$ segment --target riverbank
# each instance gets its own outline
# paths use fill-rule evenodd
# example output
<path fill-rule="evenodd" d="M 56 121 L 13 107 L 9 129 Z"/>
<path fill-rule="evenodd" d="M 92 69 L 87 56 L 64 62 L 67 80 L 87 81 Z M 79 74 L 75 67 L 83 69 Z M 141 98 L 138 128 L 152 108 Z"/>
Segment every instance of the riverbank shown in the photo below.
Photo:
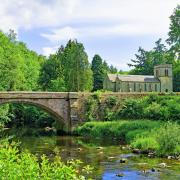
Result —
<path fill-rule="evenodd" d="M 113 138 L 117 139 L 121 142 L 124 142 L 125 144 L 129 144 L 133 151 L 136 149 L 138 153 L 142 151 L 149 153 L 154 156 L 167 157 L 173 156 L 171 157 L 180 159 L 179 154 L 180 156 L 180 125 L 174 122 L 167 122 L 147 120 L 118 120 L 120 121 L 94 122 L 88 122 L 74 130 L 76 131 L 73 132 L 81 136 L 97 138 Z"/>

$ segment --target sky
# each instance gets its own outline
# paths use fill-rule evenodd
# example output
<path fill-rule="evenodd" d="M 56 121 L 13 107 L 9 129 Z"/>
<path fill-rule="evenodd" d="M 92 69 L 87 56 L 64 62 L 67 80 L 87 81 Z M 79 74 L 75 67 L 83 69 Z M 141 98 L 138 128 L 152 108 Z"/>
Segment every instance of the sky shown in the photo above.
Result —
<path fill-rule="evenodd" d="M 0 30 L 7 33 L 10 28 L 16 31 L 18 36 L 18 40 L 25 42 L 29 48 L 41 54 L 48 56 L 56 51 L 60 45 L 65 45 L 69 39 L 76 39 L 84 44 L 85 49 L 88 55 L 90 62 L 95 54 L 99 54 L 106 61 L 122 70 L 126 70 L 130 69 L 127 65 L 137 52 L 139 46 L 143 47 L 144 49 L 149 50 L 154 47 L 154 43 L 160 38 L 166 40 L 170 22 L 169 17 L 173 12 L 179 1 L 180 0 L 0 0 Z"/>

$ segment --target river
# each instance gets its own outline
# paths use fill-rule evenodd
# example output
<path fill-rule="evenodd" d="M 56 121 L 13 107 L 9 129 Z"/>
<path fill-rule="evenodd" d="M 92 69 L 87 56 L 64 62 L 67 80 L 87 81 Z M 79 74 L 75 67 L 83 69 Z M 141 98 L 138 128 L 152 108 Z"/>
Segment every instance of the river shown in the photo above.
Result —
<path fill-rule="evenodd" d="M 37 155 L 45 154 L 50 157 L 51 157 L 55 148 L 59 149 L 63 161 L 70 159 L 78 159 L 82 160 L 86 164 L 88 164 L 94 167 L 93 174 L 93 179 L 114 180 L 118 179 L 127 180 L 167 180 L 180 180 L 180 161 L 170 160 L 159 158 L 148 158 L 144 156 L 140 155 L 136 155 L 127 150 L 122 150 L 122 146 L 118 145 L 120 144 L 117 140 L 113 140 L 103 139 L 105 140 L 86 139 L 81 137 L 59 136 L 54 136 L 50 137 L 25 137 L 18 139 L 22 142 L 21 146 L 23 149 L 27 149 L 31 152 Z M 164 168 L 158 167 L 160 163 L 166 163 L 168 167 Z M 120 163 L 121 157 L 126 159 L 126 163 Z M 151 171 L 154 167 L 155 172 Z"/>

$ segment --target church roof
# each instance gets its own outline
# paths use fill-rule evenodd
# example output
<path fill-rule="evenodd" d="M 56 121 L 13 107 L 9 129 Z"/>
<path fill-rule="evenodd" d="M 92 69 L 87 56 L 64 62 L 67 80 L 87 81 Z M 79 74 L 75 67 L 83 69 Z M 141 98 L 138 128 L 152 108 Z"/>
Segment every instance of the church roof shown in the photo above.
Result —
<path fill-rule="evenodd" d="M 153 76 L 145 75 L 129 75 L 113 74 L 108 74 L 108 77 L 110 81 L 115 82 L 117 78 L 118 79 L 121 81 L 128 82 L 151 82 L 158 83 L 160 82 L 159 79 Z"/>

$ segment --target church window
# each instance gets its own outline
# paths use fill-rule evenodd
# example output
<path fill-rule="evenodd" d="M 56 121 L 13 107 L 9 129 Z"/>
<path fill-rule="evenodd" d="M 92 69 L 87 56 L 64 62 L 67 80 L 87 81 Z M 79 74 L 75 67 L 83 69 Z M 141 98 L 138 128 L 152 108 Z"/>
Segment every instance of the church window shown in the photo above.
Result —
<path fill-rule="evenodd" d="M 168 76 L 168 69 L 165 69 L 165 76 Z"/>
<path fill-rule="evenodd" d="M 149 84 L 149 89 L 150 93 L 152 90 L 152 86 L 153 85 Z"/>
<path fill-rule="evenodd" d="M 136 83 L 134 83 L 134 91 L 136 91 Z"/>
<path fill-rule="evenodd" d="M 155 84 L 155 91 L 157 91 L 157 84 Z"/>
<path fill-rule="evenodd" d="M 144 90 L 147 91 L 147 86 L 145 82 L 144 86 Z"/>
<path fill-rule="evenodd" d="M 157 69 L 156 71 L 156 75 L 158 78 L 159 74 L 159 71 Z"/>

